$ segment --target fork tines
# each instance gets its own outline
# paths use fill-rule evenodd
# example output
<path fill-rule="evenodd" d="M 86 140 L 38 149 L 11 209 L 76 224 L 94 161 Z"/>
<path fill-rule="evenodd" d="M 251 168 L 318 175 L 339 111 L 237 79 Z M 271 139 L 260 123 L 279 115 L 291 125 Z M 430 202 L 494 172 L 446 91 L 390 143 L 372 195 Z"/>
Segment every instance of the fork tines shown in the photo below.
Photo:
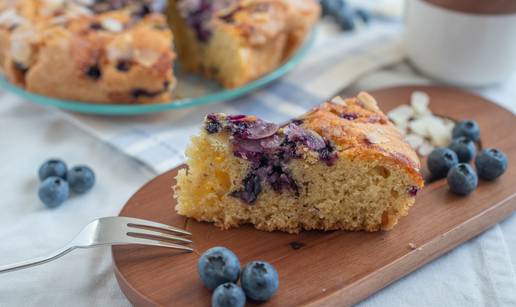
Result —
<path fill-rule="evenodd" d="M 127 231 L 126 235 L 132 238 L 130 240 L 136 240 L 135 243 L 140 244 L 173 248 L 191 252 L 193 249 L 185 245 L 193 242 L 186 237 L 191 236 L 191 233 L 185 230 L 179 228 L 156 222 L 134 218 L 124 218 L 126 221 Z"/>

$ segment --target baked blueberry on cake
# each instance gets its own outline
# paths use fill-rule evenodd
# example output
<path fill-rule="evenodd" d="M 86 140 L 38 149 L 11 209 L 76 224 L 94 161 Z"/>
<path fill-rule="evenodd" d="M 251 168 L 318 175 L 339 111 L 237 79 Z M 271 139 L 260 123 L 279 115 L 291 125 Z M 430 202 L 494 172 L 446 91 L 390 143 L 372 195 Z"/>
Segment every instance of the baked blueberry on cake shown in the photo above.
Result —
<path fill-rule="evenodd" d="M 178 51 L 181 66 L 190 71 L 199 73 L 217 80 L 226 87 L 236 87 L 255 79 L 279 66 L 301 43 L 319 15 L 319 6 L 316 0 L 89 0 L 1 0 L 0 5 L 0 69 L 9 81 L 32 92 L 61 99 L 105 103 L 148 103 L 174 100 L 173 90 L 176 83 L 172 67 Z"/>
<path fill-rule="evenodd" d="M 176 209 L 179 214 L 201 221 L 213 222 L 222 229 L 249 223 L 259 229 L 269 231 L 278 230 L 296 233 L 303 229 L 332 230 L 336 229 L 373 231 L 391 229 L 415 201 L 416 194 L 423 186 L 423 180 L 419 171 L 420 163 L 416 154 L 404 140 L 402 135 L 379 109 L 373 97 L 364 92 L 355 97 L 344 100 L 338 96 L 283 126 L 267 122 L 253 116 L 216 114 L 211 114 L 206 117 L 201 134 L 194 137 L 187 151 L 187 168 L 179 172 L 175 189 Z"/>

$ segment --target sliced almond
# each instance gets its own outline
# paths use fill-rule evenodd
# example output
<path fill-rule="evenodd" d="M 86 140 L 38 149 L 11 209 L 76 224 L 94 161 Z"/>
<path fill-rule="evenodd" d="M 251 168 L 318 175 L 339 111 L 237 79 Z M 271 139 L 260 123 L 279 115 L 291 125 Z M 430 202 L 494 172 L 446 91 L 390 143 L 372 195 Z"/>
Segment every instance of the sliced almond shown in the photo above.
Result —
<path fill-rule="evenodd" d="M 125 33 L 125 34 L 117 36 L 106 48 L 107 52 L 107 56 L 109 60 L 115 62 L 119 60 L 130 60 L 133 56 L 133 41 L 132 37 L 129 33 Z"/>
<path fill-rule="evenodd" d="M 91 6 L 95 4 L 96 0 L 75 0 L 76 3 L 86 6 Z"/>
<path fill-rule="evenodd" d="M 31 28 L 17 28 L 12 34 L 10 40 L 10 47 L 9 51 L 11 56 L 14 61 L 18 63 L 26 66 L 30 66 L 31 59 L 32 55 L 32 42 L 36 39 L 36 35 L 35 31 Z"/>
<path fill-rule="evenodd" d="M 161 55 L 161 53 L 157 51 L 150 49 L 135 49 L 133 53 L 133 57 L 135 61 L 141 65 L 146 67 L 150 67 L 156 63 L 159 59 Z"/>
<path fill-rule="evenodd" d="M 346 101 L 341 97 L 339 96 L 337 96 L 330 100 L 331 104 L 332 103 L 340 105 L 346 105 Z"/>
<path fill-rule="evenodd" d="M 443 121 L 435 117 L 434 116 L 434 120 L 432 122 L 431 128 L 429 129 L 430 137 L 432 145 L 439 147 L 445 147 L 449 145 L 451 141 L 451 133 L 446 127 Z"/>
<path fill-rule="evenodd" d="M 70 20 L 70 18 L 66 15 L 60 15 L 55 17 L 50 20 L 50 23 L 54 25 L 60 25 L 64 24 Z"/>
<path fill-rule="evenodd" d="M 408 132 L 408 122 L 403 122 L 405 123 L 396 123 L 395 126 L 399 131 L 402 135 L 406 135 Z"/>
<path fill-rule="evenodd" d="M 455 122 L 451 120 L 447 119 L 443 119 L 444 123 L 444 125 L 449 133 L 451 135 L 452 135 L 452 131 L 455 126 Z"/>
<path fill-rule="evenodd" d="M 423 117 L 409 122 L 408 125 L 409 129 L 414 133 L 419 135 L 422 137 L 430 137 L 431 121 L 428 117 Z"/>
<path fill-rule="evenodd" d="M 428 156 L 433 150 L 434 148 L 435 147 L 430 144 L 431 143 L 425 142 L 417 149 L 419 155 L 422 156 Z"/>
<path fill-rule="evenodd" d="M 415 134 L 410 133 L 405 136 L 405 139 L 410 146 L 414 149 L 416 150 L 417 149 L 424 143 L 424 138 L 416 134 Z"/>
<path fill-rule="evenodd" d="M 18 15 L 18 13 L 13 9 L 9 9 L 2 12 L 0 12 L 0 26 L 12 27 L 23 23 L 26 21 L 22 16 Z"/>
<path fill-rule="evenodd" d="M 70 3 L 69 5 L 68 3 L 66 15 L 70 18 L 76 18 L 82 16 L 89 16 L 93 15 L 93 12 L 88 8 L 84 6 L 72 4 Z"/>
<path fill-rule="evenodd" d="M 360 92 L 357 96 L 358 99 L 363 103 L 365 108 L 371 111 L 378 111 L 379 109 L 376 101 L 371 95 L 366 92 Z"/>
<path fill-rule="evenodd" d="M 54 16 L 56 12 L 57 12 L 63 8 L 65 3 L 65 0 L 44 0 L 40 11 L 43 16 Z"/>
<path fill-rule="evenodd" d="M 413 116 L 414 112 L 412 108 L 410 106 L 406 105 L 400 105 L 389 112 L 387 115 L 396 125 L 402 125 L 406 126 L 410 118 Z"/>
<path fill-rule="evenodd" d="M 114 33 L 122 32 L 124 28 L 124 25 L 119 21 L 113 18 L 108 18 L 101 21 L 101 26 L 102 24 L 103 29 L 107 30 L 111 32 L 116 32 Z"/>
<path fill-rule="evenodd" d="M 413 109 L 416 116 L 421 116 L 429 114 L 431 114 L 430 110 L 428 109 L 429 103 L 429 95 L 421 91 L 416 91 L 412 93 L 411 98 L 411 105 Z"/>
<path fill-rule="evenodd" d="M 372 144 L 380 144 L 385 143 L 389 140 L 379 132 L 372 131 L 374 132 L 371 132 L 366 135 L 367 141 L 368 141 Z"/>

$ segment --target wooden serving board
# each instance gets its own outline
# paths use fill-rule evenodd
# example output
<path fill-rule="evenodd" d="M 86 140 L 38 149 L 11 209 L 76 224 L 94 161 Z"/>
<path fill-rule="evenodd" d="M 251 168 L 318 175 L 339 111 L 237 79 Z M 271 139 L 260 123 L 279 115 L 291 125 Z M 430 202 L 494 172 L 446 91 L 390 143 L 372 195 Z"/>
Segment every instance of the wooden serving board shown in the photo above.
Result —
<path fill-rule="evenodd" d="M 248 226 L 230 230 L 222 231 L 208 223 L 198 223 L 175 214 L 171 186 L 175 183 L 176 169 L 170 171 L 149 182 L 129 200 L 120 215 L 147 219 L 184 227 L 193 233 L 195 253 L 185 254 L 165 249 L 136 246 L 116 246 L 112 251 L 116 276 L 123 291 L 135 306 L 210 306 L 210 291 L 204 288 L 198 277 L 196 265 L 199 255 L 212 246 L 226 246 L 237 254 L 242 264 L 252 260 L 264 260 L 273 263 L 279 272 L 280 286 L 278 293 L 263 306 L 350 306 L 482 232 L 516 211 L 516 117 L 511 113 L 478 96 L 454 88 L 440 87 L 399 87 L 372 91 L 383 110 L 388 111 L 399 104 L 408 103 L 410 95 L 414 90 L 423 90 L 431 96 L 431 108 L 435 113 L 457 119 L 474 119 L 480 124 L 483 146 L 500 148 L 508 155 L 510 163 L 506 174 L 494 182 L 481 181 L 477 190 L 467 197 L 460 197 L 449 192 L 445 180 L 436 181 L 426 186 L 417 197 L 416 204 L 392 231 L 371 233 L 335 231 L 331 232 L 303 232 L 298 235 L 291 235 L 279 232 L 262 232 Z"/>

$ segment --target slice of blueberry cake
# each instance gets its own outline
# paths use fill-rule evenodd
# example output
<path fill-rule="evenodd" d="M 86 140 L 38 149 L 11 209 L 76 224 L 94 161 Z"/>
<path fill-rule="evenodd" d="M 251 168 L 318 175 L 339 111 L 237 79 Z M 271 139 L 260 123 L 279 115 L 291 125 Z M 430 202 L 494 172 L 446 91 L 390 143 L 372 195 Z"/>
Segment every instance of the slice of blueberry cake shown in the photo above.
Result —
<path fill-rule="evenodd" d="M 366 93 L 361 93 L 356 97 L 345 99 L 337 97 L 283 126 L 264 121 L 253 116 L 214 114 L 207 115 L 201 135 L 194 137 L 187 151 L 188 167 L 179 172 L 175 189 L 176 209 L 179 214 L 201 221 L 210 221 L 224 229 L 250 223 L 259 229 L 269 231 L 278 230 L 296 233 L 303 229 L 332 230 L 336 229 L 373 231 L 391 229 L 415 201 L 416 194 L 423 186 L 423 180 L 419 171 L 420 163 L 416 154 L 404 140 L 402 135 L 379 109 L 373 97 Z"/>

